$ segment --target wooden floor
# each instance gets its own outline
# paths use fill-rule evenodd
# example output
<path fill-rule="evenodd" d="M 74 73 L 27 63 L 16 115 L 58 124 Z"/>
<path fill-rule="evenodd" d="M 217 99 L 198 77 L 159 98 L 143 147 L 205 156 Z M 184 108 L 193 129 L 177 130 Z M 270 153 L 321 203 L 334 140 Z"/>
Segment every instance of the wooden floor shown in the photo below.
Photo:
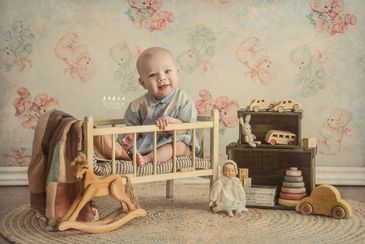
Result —
<path fill-rule="evenodd" d="M 29 195 L 28 188 L 24 186 L 0 186 L 0 216 L 4 216 L 7 213 L 13 209 L 25 204 L 29 203 Z M 365 203 L 365 186 L 337 186 L 341 194 L 344 199 L 351 199 L 359 201 Z M 9 243 L 0 235 L 0 243 Z"/>

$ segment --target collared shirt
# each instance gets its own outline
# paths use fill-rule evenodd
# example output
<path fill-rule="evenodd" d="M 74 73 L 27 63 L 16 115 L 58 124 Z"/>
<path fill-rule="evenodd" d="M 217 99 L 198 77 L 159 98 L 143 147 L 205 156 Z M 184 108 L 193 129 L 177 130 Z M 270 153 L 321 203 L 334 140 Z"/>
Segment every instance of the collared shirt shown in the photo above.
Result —
<path fill-rule="evenodd" d="M 161 100 L 157 100 L 151 93 L 147 93 L 131 102 L 128 107 L 124 115 L 124 120 L 127 126 L 130 125 L 151 125 L 156 124 L 156 120 L 162 116 L 168 116 L 176 118 L 184 122 L 195 122 L 197 118 L 197 112 L 193 101 L 182 89 L 176 89 L 166 97 Z M 153 133 L 145 133 L 140 135 L 137 141 L 137 148 L 142 155 L 149 153 L 153 150 Z M 166 132 L 157 132 L 157 147 L 170 143 L 172 143 L 172 136 Z M 189 131 L 185 134 L 177 135 L 175 140 L 181 141 L 190 146 L 192 142 L 192 132 Z M 200 148 L 198 141 L 196 144 L 196 151 L 198 152 Z"/>

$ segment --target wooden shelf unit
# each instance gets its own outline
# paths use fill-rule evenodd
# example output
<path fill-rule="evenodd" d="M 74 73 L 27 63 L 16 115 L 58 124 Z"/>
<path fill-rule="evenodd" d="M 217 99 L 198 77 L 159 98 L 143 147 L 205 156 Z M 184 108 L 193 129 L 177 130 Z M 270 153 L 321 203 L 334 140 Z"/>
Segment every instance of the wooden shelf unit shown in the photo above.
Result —
<path fill-rule="evenodd" d="M 252 178 L 252 184 L 257 185 L 277 185 L 279 193 L 285 175 L 285 171 L 291 167 L 298 167 L 298 169 L 302 171 L 303 179 L 308 195 L 311 193 L 315 186 L 315 181 L 316 177 L 315 172 L 316 163 L 315 158 L 316 152 L 316 148 L 306 149 L 298 148 L 294 149 L 260 148 L 249 148 L 240 146 L 238 143 L 233 142 L 226 147 L 226 151 L 228 158 L 236 162 L 239 168 L 249 168 L 249 177 Z M 274 208 L 281 209 L 289 209 L 279 205 Z"/>

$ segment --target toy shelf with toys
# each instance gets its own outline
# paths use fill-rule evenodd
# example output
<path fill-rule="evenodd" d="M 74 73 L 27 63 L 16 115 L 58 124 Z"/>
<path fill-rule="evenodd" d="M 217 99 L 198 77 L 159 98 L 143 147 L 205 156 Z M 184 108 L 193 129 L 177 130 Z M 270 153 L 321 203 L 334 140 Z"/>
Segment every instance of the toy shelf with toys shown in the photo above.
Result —
<path fill-rule="evenodd" d="M 257 112 L 249 111 L 246 109 L 239 109 L 238 112 L 238 118 L 245 118 L 246 114 L 251 116 L 250 122 L 252 129 L 252 134 L 256 135 L 256 140 L 262 142 L 256 146 L 258 147 L 267 148 L 300 148 L 301 142 L 300 140 L 301 136 L 301 121 L 303 115 L 301 111 L 294 112 L 288 111 L 283 112 L 267 111 L 261 111 Z M 239 129 L 240 130 L 238 143 L 243 147 L 250 147 L 249 144 L 245 143 L 243 134 L 242 130 L 242 126 L 240 123 Z M 280 143 L 280 137 L 284 138 L 290 134 L 288 133 L 296 135 L 295 136 L 294 140 L 291 140 Z M 273 141 L 275 134 L 271 134 L 271 139 L 269 134 L 274 131 L 280 131 L 283 133 L 278 133 L 278 139 L 276 139 L 276 143 L 270 143 L 270 141 Z"/>
<path fill-rule="evenodd" d="M 226 148 L 226 153 L 229 159 L 235 161 L 238 167 L 246 169 L 249 175 L 241 179 L 247 195 L 251 195 L 249 200 L 253 203 L 251 207 L 256 207 L 280 209 L 294 209 L 296 204 L 306 196 L 309 196 L 315 187 L 316 148 L 314 143 L 308 141 L 302 140 L 301 136 L 303 112 L 301 104 L 297 103 L 292 100 L 287 99 L 273 105 L 269 103 L 264 99 L 254 99 L 252 103 L 246 108 L 238 110 L 237 114 L 240 122 L 239 131 L 239 138 L 237 142 L 230 143 Z M 275 189 L 274 204 L 271 199 L 272 193 L 264 195 L 260 186 L 264 188 L 269 192 L 269 188 Z M 255 109 L 255 105 L 261 105 Z"/>

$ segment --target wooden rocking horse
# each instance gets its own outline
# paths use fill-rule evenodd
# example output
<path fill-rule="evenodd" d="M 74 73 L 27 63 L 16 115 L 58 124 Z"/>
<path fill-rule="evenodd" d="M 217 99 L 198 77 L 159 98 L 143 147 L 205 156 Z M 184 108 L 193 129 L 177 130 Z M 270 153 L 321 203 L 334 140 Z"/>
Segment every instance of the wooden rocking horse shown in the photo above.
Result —
<path fill-rule="evenodd" d="M 128 178 L 123 178 L 123 176 L 115 174 L 99 179 L 94 175 L 93 171 L 88 162 L 85 154 L 81 152 L 78 155 L 72 163 L 73 172 L 75 177 L 81 181 L 81 189 L 78 195 L 67 212 L 61 220 L 57 229 L 61 231 L 69 229 L 75 229 L 90 233 L 99 233 L 112 231 L 120 227 L 136 217 L 146 216 L 146 211 L 138 207 L 138 203 L 134 195 Z M 108 196 L 111 195 L 119 201 L 122 206 L 103 218 L 93 222 L 86 222 L 76 221 L 80 211 L 89 201 L 96 197 Z M 123 217 L 121 217 L 126 211 L 128 213 Z"/>

